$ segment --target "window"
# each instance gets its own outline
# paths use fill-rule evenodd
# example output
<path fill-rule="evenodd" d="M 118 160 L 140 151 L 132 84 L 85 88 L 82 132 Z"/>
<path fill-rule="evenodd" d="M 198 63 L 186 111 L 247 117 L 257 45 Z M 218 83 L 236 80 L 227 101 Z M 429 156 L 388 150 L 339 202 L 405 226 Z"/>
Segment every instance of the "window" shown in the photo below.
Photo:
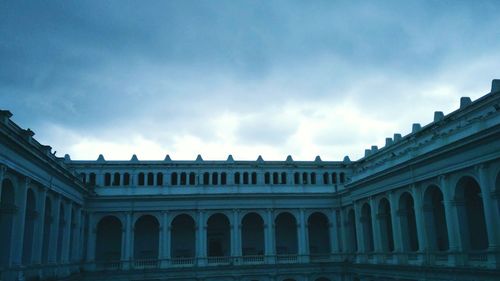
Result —
<path fill-rule="evenodd" d="M 140 186 L 144 186 L 145 184 L 145 177 L 144 172 L 143 174 L 142 172 L 138 174 L 138 185 Z"/>
<path fill-rule="evenodd" d="M 265 174 L 265 184 L 270 184 L 270 174 L 271 173 L 267 172 Z"/>
<path fill-rule="evenodd" d="M 130 174 L 128 173 L 124 173 L 123 180 L 123 184 L 126 186 L 130 185 Z"/>
<path fill-rule="evenodd" d="M 182 172 L 180 178 L 180 185 L 186 185 L 187 183 L 187 176 L 186 172 Z"/>
<path fill-rule="evenodd" d="M 114 173 L 113 180 L 113 181 L 112 185 L 115 186 L 119 186 L 120 184 L 120 174 L 118 173 Z"/>
<path fill-rule="evenodd" d="M 243 184 L 249 184 L 249 176 L 248 172 L 244 172 L 243 175 Z"/>
<path fill-rule="evenodd" d="M 171 174 L 171 184 L 174 185 L 178 185 L 178 174 L 175 172 Z"/>
<path fill-rule="evenodd" d="M 214 185 L 218 185 L 218 173 L 214 172 L 212 175 L 212 184 Z"/>
<path fill-rule="evenodd" d="M 221 185 L 226 185 L 227 183 L 227 174 L 224 172 L 222 172 L 221 175 Z"/>
<path fill-rule="evenodd" d="M 109 173 L 105 173 L 104 180 L 104 185 L 106 186 L 110 186 L 111 184 L 111 174 Z"/>
<path fill-rule="evenodd" d="M 240 173 L 238 172 L 237 171 L 234 175 L 234 180 L 235 184 L 240 184 Z"/>
<path fill-rule="evenodd" d="M 279 184 L 279 174 L 276 172 L 274 172 L 273 175 L 273 184 Z"/>
<path fill-rule="evenodd" d="M 154 174 L 150 172 L 149 174 L 148 172 L 148 182 L 147 184 L 151 186 L 152 185 L 154 185 Z"/>
<path fill-rule="evenodd" d="M 253 185 L 257 184 L 257 174 L 256 172 L 252 172 L 251 176 L 252 180 L 252 184 L 255 184 Z"/>
<path fill-rule="evenodd" d="M 287 184 L 287 176 L 286 172 L 282 172 L 281 175 L 281 184 Z"/>
<path fill-rule="evenodd" d="M 189 184 L 191 185 L 195 185 L 196 183 L 196 174 L 193 172 L 192 171 L 189 175 Z"/>
<path fill-rule="evenodd" d="M 157 181 L 156 185 L 158 186 L 162 186 L 163 184 L 163 173 L 157 173 Z"/>
<path fill-rule="evenodd" d="M 207 172 L 205 172 L 203 176 L 203 184 L 205 185 L 209 185 L 209 173 Z"/>

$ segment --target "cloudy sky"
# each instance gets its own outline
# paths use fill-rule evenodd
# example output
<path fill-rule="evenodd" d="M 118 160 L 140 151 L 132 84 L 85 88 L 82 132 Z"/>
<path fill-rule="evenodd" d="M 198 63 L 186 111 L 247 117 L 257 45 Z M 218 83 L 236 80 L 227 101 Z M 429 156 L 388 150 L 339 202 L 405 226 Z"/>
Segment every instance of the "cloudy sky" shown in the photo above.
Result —
<path fill-rule="evenodd" d="M 198 153 L 206 159 L 226 159 L 229 153 L 236 159 L 254 160 L 261 154 L 265 160 L 283 160 L 289 154 L 297 160 L 313 160 L 317 154 L 324 160 L 340 160 L 346 155 L 357 160 L 370 145 L 383 145 L 385 137 L 398 133 L 408 134 L 412 123 L 428 124 L 437 110 L 448 113 L 458 108 L 460 96 L 470 96 L 473 100 L 489 92 L 492 78 L 500 78 L 500 1 L 495 1 L 188 1 L 0 1 L 0 108 L 10 110 L 14 115 L 13 120 L 24 128 L 31 128 L 40 142 L 51 145 L 59 157 L 68 152 L 73 159 L 96 159 L 101 152 L 108 159 L 129 159 L 134 152 L 141 159 L 163 159 L 167 153 L 174 159 L 194 159 Z"/>

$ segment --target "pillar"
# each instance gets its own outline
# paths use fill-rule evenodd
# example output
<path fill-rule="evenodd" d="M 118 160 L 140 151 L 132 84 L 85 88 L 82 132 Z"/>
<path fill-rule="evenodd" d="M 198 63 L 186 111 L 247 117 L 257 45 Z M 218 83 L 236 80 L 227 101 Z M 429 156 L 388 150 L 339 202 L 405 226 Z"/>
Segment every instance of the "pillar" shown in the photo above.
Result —
<path fill-rule="evenodd" d="M 398 198 L 396 193 L 394 192 L 390 192 L 389 194 L 389 198 L 391 214 L 391 220 L 393 232 L 394 246 L 394 253 L 396 254 L 395 259 L 396 263 L 399 263 L 400 258 L 398 254 L 402 252 L 403 250 L 401 231 L 400 217 L 398 211 L 399 207 L 397 202 Z"/>
<path fill-rule="evenodd" d="M 54 201 L 52 208 L 53 208 L 53 215 L 51 231 L 50 237 L 49 248 L 49 252 L 48 259 L 49 263 L 57 263 L 57 247 L 59 236 L 59 226 L 60 215 L 61 197 L 60 195 L 56 195 L 53 201 Z"/>
<path fill-rule="evenodd" d="M 168 267 L 168 262 L 170 259 L 170 238 L 171 228 L 168 221 L 168 211 L 163 211 L 161 214 L 161 220 L 160 225 L 161 223 L 160 232 L 160 252 L 159 250 L 160 266 L 163 268 Z"/>
<path fill-rule="evenodd" d="M 205 212 L 201 210 L 199 211 L 198 212 L 198 220 L 196 224 L 196 254 L 198 265 L 205 265 L 206 263 L 207 251 L 206 247 L 207 233 L 207 228 L 205 220 Z M 209 179 L 210 181 L 211 179 L 211 173 Z"/>
<path fill-rule="evenodd" d="M 449 245 L 449 253 L 450 251 L 449 260 L 450 264 L 455 265 L 461 263 L 459 259 L 458 260 L 456 254 L 460 249 L 460 234 L 458 226 L 458 216 L 457 209 L 453 203 L 452 192 L 453 194 L 452 187 L 449 183 L 449 177 L 446 175 L 441 175 L 438 179 L 441 189 L 443 193 L 443 197 L 445 212 Z"/>
<path fill-rule="evenodd" d="M 273 210 L 271 209 L 267 209 L 266 212 L 266 222 L 264 228 L 265 226 L 265 249 L 266 263 L 275 263 L 275 257 L 276 253 L 275 244 L 275 227 L 273 215 Z"/>
<path fill-rule="evenodd" d="M 481 189 L 484 212 L 489 245 L 488 249 L 492 254 L 489 255 L 488 260 L 490 267 L 495 268 L 500 267 L 500 254 L 497 253 L 500 249 L 500 226 L 498 225 L 500 221 L 500 215 L 493 201 L 492 196 L 495 186 L 495 175 L 488 177 L 489 172 L 490 172 L 487 165 L 483 164 L 483 165 L 475 166 L 479 177 L 479 184 Z"/>
<path fill-rule="evenodd" d="M 413 197 L 414 203 L 414 208 L 418 241 L 419 245 L 418 252 L 422 252 L 428 248 L 427 243 L 425 232 L 425 223 L 423 217 L 423 206 L 422 193 L 415 185 L 411 185 L 411 192 Z"/>
<path fill-rule="evenodd" d="M 88 215 L 88 227 L 87 231 L 88 231 L 87 235 L 88 239 L 87 244 L 87 249 L 86 260 L 88 264 L 88 266 L 92 271 L 95 267 L 95 259 L 96 237 L 96 230 L 97 232 L 94 215 L 90 212 Z"/>
<path fill-rule="evenodd" d="M 231 235 L 232 239 L 231 247 L 232 249 L 232 255 L 233 257 L 237 257 L 241 256 L 241 231 L 240 214 L 240 210 L 238 209 L 233 209 L 232 216 L 233 214 L 233 230 Z"/>
<path fill-rule="evenodd" d="M 45 206 L 47 190 L 45 187 L 40 187 L 37 197 L 38 219 L 35 221 L 37 222 L 35 226 L 34 233 L 33 238 L 34 236 L 33 255 L 33 264 L 41 264 L 42 257 L 43 237 L 44 230 L 45 210 Z"/>
<path fill-rule="evenodd" d="M 298 244 L 299 262 L 307 262 L 308 260 L 309 250 L 307 238 L 308 234 L 307 227 L 307 223 L 305 219 L 305 216 L 304 209 L 299 209 L 299 213 L 298 232 Z"/>
<path fill-rule="evenodd" d="M 75 207 L 75 216 L 74 214 L 75 222 L 71 224 L 74 225 L 73 238 L 73 242 L 71 246 L 73 248 L 72 251 L 72 256 L 70 256 L 70 261 L 74 262 L 79 260 L 80 258 L 80 249 L 79 245 L 82 243 L 81 234 L 81 227 L 82 223 L 81 216 L 81 207 Z"/>
<path fill-rule="evenodd" d="M 25 222 L 27 190 L 32 181 L 26 176 L 20 183 L 19 187 L 17 188 L 15 200 L 15 204 L 17 207 L 17 212 L 15 213 L 13 225 L 13 230 L 11 238 L 11 245 L 12 249 L 10 255 L 10 260 L 9 264 L 16 266 L 21 265 L 22 261 Z"/>
<path fill-rule="evenodd" d="M 337 237 L 338 237 L 337 219 L 337 214 L 335 209 L 331 209 L 330 212 L 330 219 L 329 228 L 331 251 L 332 254 L 340 252 L 339 251 L 339 245 Z"/>
<path fill-rule="evenodd" d="M 377 213 L 378 213 L 376 200 L 372 197 L 371 199 L 370 197 L 371 220 L 372 226 L 371 224 L 373 237 L 374 247 L 374 253 L 378 253 L 382 251 L 382 243 L 380 235 L 380 226 L 378 222 Z"/>

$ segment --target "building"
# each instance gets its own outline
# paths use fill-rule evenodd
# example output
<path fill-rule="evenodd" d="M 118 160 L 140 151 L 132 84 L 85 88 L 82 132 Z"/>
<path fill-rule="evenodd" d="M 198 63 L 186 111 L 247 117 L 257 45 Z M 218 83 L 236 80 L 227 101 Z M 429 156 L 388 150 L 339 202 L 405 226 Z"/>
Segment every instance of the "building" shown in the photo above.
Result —
<path fill-rule="evenodd" d="M 500 80 L 493 80 L 491 92 L 473 102 L 468 98 L 461 98 L 459 109 L 445 116 L 435 111 L 433 122 L 425 126 L 414 124 L 412 132 L 404 137 L 398 134 L 386 139 L 385 147 L 366 150 L 364 157 L 356 161 L 323 161 L 319 156 L 313 161 L 294 161 L 290 156 L 284 161 L 239 161 L 230 156 L 224 161 L 205 161 L 199 155 L 195 161 L 172 161 L 168 155 L 163 161 L 139 161 L 135 155 L 128 161 L 106 161 L 102 155 L 95 161 L 71 160 L 69 156 L 59 158 L 53 155 L 50 147 L 36 142 L 33 131 L 22 129 L 9 119 L 13 115 L 7 111 L 0 111 L 0 177 L 1 187 L 0 256 L 1 280 L 71 279 L 76 280 L 222 280 L 260 281 L 391 280 L 500 280 Z"/>

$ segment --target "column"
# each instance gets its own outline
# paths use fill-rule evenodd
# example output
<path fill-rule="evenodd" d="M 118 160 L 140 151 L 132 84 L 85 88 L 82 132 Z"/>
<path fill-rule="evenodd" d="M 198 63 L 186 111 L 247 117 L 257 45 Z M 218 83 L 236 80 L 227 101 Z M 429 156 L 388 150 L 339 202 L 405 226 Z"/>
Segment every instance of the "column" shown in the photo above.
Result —
<path fill-rule="evenodd" d="M 273 215 L 273 210 L 271 209 L 267 209 L 266 212 L 265 236 L 265 249 L 266 263 L 275 263 L 275 257 L 276 253 L 275 250 L 275 245 L 274 241 L 275 237 L 275 227 Z"/>
<path fill-rule="evenodd" d="M 410 187 L 414 201 L 414 208 L 416 224 L 419 247 L 418 252 L 422 253 L 426 249 L 428 248 L 427 241 L 425 233 L 425 223 L 423 217 L 423 212 L 422 193 L 414 184 Z M 422 261 L 422 255 L 419 255 L 419 260 Z"/>
<path fill-rule="evenodd" d="M 353 206 L 355 217 L 354 226 L 356 229 L 356 235 L 358 250 L 356 254 L 356 261 L 365 263 L 367 258 L 366 254 L 365 245 L 365 241 L 367 238 L 367 233 L 366 235 L 365 230 L 363 227 L 364 220 L 368 219 L 364 217 L 363 217 L 360 209 L 361 207 L 359 202 L 354 202 Z"/>
<path fill-rule="evenodd" d="M 95 259 L 96 237 L 96 228 L 94 215 L 90 212 L 88 215 L 88 231 L 87 235 L 88 239 L 87 243 L 87 247 L 86 252 L 87 250 L 86 260 L 89 264 L 88 265 L 91 270 L 95 269 Z"/>
<path fill-rule="evenodd" d="M 240 215 L 239 217 L 240 210 L 238 209 L 233 209 L 233 232 L 231 237 L 235 236 L 232 240 L 231 249 L 232 247 L 232 256 L 237 257 L 241 256 L 241 230 Z"/>
<path fill-rule="evenodd" d="M 350 250 L 347 243 L 347 236 L 348 238 L 347 227 L 348 223 L 346 220 L 345 216 L 344 209 L 340 209 L 340 213 L 339 211 L 340 217 L 340 224 L 341 230 L 340 228 L 341 240 L 341 251 L 345 253 L 348 253 Z"/>
<path fill-rule="evenodd" d="M 205 212 L 201 210 L 199 211 L 198 212 L 198 220 L 196 224 L 196 254 L 198 265 L 205 265 L 206 263 L 207 252 L 206 250 L 207 228 L 205 221 Z M 211 174 L 210 176 L 210 181 L 211 179 Z"/>
<path fill-rule="evenodd" d="M 63 240 L 61 244 L 62 249 L 61 250 L 61 263 L 67 265 L 63 267 L 63 268 L 62 272 L 63 276 L 66 276 L 70 273 L 68 264 L 69 260 L 70 238 L 72 226 L 73 222 L 71 220 L 72 215 L 72 211 L 71 204 L 68 202 L 63 202 L 65 211 L 64 216 L 65 214 L 63 229 Z"/>
<path fill-rule="evenodd" d="M 31 180 L 26 176 L 21 182 L 16 192 L 18 195 L 15 199 L 15 203 L 17 207 L 17 211 L 14 216 L 13 229 L 11 240 L 12 250 L 10 254 L 10 260 L 9 264 L 14 266 L 18 266 L 22 264 L 22 259 L 24 236 L 26 205 L 27 190 L 31 182 Z"/>
<path fill-rule="evenodd" d="M 299 233 L 298 237 L 299 255 L 299 262 L 308 262 L 309 260 L 309 250 L 307 238 L 308 234 L 308 227 L 307 223 L 305 219 L 305 213 L 304 209 L 300 209 L 299 212 L 299 220 L 298 227 Z"/>
<path fill-rule="evenodd" d="M 133 233 L 132 232 L 133 228 L 132 221 L 132 212 L 127 212 L 125 215 L 125 222 L 124 231 L 122 231 L 123 235 L 124 235 L 124 239 L 122 239 L 123 246 L 122 247 L 122 257 L 121 257 L 124 269 L 128 269 L 132 267 L 131 263 L 132 259 L 133 251 L 133 244 L 132 237 Z"/>
<path fill-rule="evenodd" d="M 42 251 L 44 227 L 45 219 L 45 206 L 47 189 L 44 187 L 40 187 L 37 198 L 38 216 L 37 222 L 35 226 L 34 233 L 33 238 L 34 236 L 33 255 L 33 264 L 41 264 Z"/>
<path fill-rule="evenodd" d="M 57 246 L 59 237 L 60 217 L 60 213 L 61 197 L 58 193 L 54 198 L 53 202 L 54 202 L 52 207 L 53 213 L 51 232 L 49 240 L 49 250 L 48 259 L 49 263 L 57 263 Z"/>
<path fill-rule="evenodd" d="M 449 262 L 453 265 L 457 265 L 461 263 L 457 256 L 457 252 L 460 251 L 460 234 L 458 226 L 458 215 L 457 210 L 455 206 L 453 206 L 453 199 L 451 196 L 452 192 L 451 187 L 449 184 L 449 177 L 446 175 L 441 175 L 438 179 L 441 189 L 443 193 L 443 202 L 445 210 L 445 214 L 449 244 L 449 250 L 450 254 L 448 258 L 449 258 Z"/>
<path fill-rule="evenodd" d="M 332 254 L 335 254 L 339 252 L 339 246 L 337 236 L 338 238 L 337 218 L 337 214 L 335 209 L 331 209 L 330 212 L 330 219 L 329 228 L 331 251 Z"/>
<path fill-rule="evenodd" d="M 374 246 L 374 251 L 375 253 L 379 253 L 382 251 L 382 247 L 380 233 L 380 229 L 377 216 L 378 211 L 376 207 L 377 203 L 373 196 L 370 200 L 371 216 L 372 230 Z"/>
<path fill-rule="evenodd" d="M 171 229 L 170 225 L 168 221 L 168 211 L 164 211 L 162 212 L 161 221 L 161 225 L 162 223 L 160 234 L 160 242 L 161 240 L 160 247 L 160 254 L 161 264 L 160 264 L 162 268 L 168 267 L 170 258 L 170 244 L 171 238 L 170 240 Z"/>
<path fill-rule="evenodd" d="M 402 252 L 403 248 L 402 242 L 401 231 L 400 219 L 398 211 L 399 208 L 397 203 L 398 197 L 397 199 L 397 194 L 394 192 L 390 192 L 388 197 L 389 197 L 390 206 L 391 214 L 391 220 L 393 231 L 394 247 L 395 259 L 396 263 L 399 263 L 400 258 L 398 254 Z"/>
<path fill-rule="evenodd" d="M 82 226 L 81 219 L 81 207 L 75 207 L 75 214 L 74 218 L 75 218 L 73 235 L 73 244 L 70 246 L 73 248 L 72 252 L 72 256 L 70 257 L 70 261 L 74 262 L 79 260 L 80 255 L 79 246 L 81 242 L 82 244 L 81 233 L 81 224 Z"/>
<path fill-rule="evenodd" d="M 492 195 L 494 188 L 495 183 L 489 179 L 488 175 L 490 171 L 487 166 L 483 164 L 475 167 L 477 171 L 479 178 L 479 184 L 481 189 L 484 212 L 485 219 L 489 245 L 488 249 L 491 254 L 489 254 L 488 259 L 489 267 L 494 268 L 500 267 L 500 254 L 498 253 L 500 249 L 500 226 L 498 225 L 500 221 L 500 215 L 492 199 Z M 495 174 L 490 178 L 495 179 Z"/>

